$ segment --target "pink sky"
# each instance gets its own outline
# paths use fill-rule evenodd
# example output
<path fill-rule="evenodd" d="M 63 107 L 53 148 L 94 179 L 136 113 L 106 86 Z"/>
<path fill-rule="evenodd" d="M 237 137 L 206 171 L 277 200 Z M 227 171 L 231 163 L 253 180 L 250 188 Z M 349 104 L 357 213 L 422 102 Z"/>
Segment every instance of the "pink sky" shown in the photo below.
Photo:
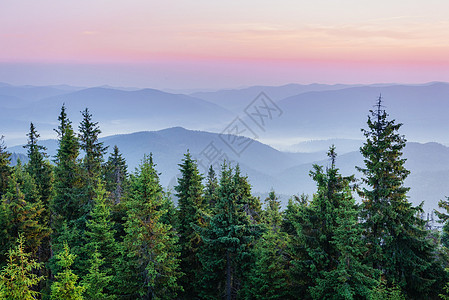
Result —
<path fill-rule="evenodd" d="M 310 83 L 314 82 L 335 83 L 410 82 L 449 81 L 449 22 L 447 18 L 449 2 L 440 0 L 378 1 L 353 0 L 277 1 L 254 0 L 242 1 L 215 1 L 197 0 L 193 2 L 178 0 L 157 1 L 139 0 L 121 1 L 117 0 L 73 1 L 43 0 L 39 1 L 5 0 L 0 5 L 0 81 L 21 84 L 60 84 L 96 85 L 103 84 L 144 86 L 160 88 L 215 88 L 261 84 Z"/>

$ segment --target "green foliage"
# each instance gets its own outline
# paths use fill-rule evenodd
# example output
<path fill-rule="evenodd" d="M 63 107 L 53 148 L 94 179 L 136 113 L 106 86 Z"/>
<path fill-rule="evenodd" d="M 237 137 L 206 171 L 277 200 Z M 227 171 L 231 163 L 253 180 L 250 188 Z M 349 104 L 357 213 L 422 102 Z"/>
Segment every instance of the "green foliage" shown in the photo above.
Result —
<path fill-rule="evenodd" d="M 13 248 L 9 250 L 7 264 L 1 271 L 0 276 L 0 299 L 23 300 L 27 300 L 36 299 L 40 293 L 32 289 L 34 287 L 44 278 L 36 275 L 35 271 L 41 267 L 41 264 L 32 259 L 30 253 L 25 252 L 24 247 L 24 239 L 22 235 L 20 235 L 17 240 L 17 245 Z"/>
<path fill-rule="evenodd" d="M 78 283 L 78 276 L 71 271 L 71 266 L 74 262 L 76 256 L 70 253 L 69 246 L 64 242 L 64 250 L 56 255 L 57 263 L 62 270 L 55 275 L 55 280 L 51 286 L 51 299 L 60 300 L 83 300 L 83 292 L 87 289 Z"/>
<path fill-rule="evenodd" d="M 53 215 L 54 221 L 53 225 L 57 233 L 64 222 L 69 222 L 77 220 L 82 217 L 86 209 L 85 197 L 83 187 L 83 182 L 81 168 L 78 161 L 79 151 L 79 143 L 72 128 L 71 123 L 65 112 L 65 106 L 62 106 L 61 113 L 58 119 L 60 123 L 57 131 L 59 139 L 58 141 L 59 145 L 55 161 L 55 196 L 51 204 L 51 208 Z"/>
<path fill-rule="evenodd" d="M 253 262 L 252 248 L 255 238 L 260 234 L 260 230 L 251 218 L 251 214 L 255 206 L 253 200 L 248 192 L 246 178 L 240 176 L 238 169 L 233 175 L 233 169 L 225 164 L 223 164 L 219 186 L 217 192 L 217 200 L 212 212 L 212 216 L 207 216 L 207 226 L 203 228 L 197 227 L 205 244 L 198 254 L 202 267 L 200 286 L 201 286 L 201 297 L 207 299 L 216 299 L 225 296 L 229 299 L 235 299 L 250 272 L 250 267 Z"/>
<path fill-rule="evenodd" d="M 384 280 L 380 280 L 378 285 L 374 288 L 370 295 L 369 300 L 404 300 L 406 299 L 403 294 L 400 288 L 395 284 L 389 287 L 387 287 L 386 283 Z"/>
<path fill-rule="evenodd" d="M 204 192 L 204 202 L 210 211 L 211 210 L 217 201 L 217 196 L 218 180 L 216 176 L 215 172 L 211 164 L 207 174 Z"/>
<path fill-rule="evenodd" d="M 170 225 L 165 223 L 160 219 L 167 213 L 160 205 L 166 201 L 151 156 L 145 156 L 136 173 L 130 177 L 130 195 L 126 201 L 127 213 L 125 227 L 126 235 L 124 241 L 123 253 L 124 257 L 124 266 L 122 282 L 122 291 L 133 297 L 141 297 L 153 299 L 174 299 L 180 289 L 177 281 L 181 274 L 179 270 L 179 260 L 176 246 L 177 240 L 175 233 Z"/>
<path fill-rule="evenodd" d="M 417 215 L 422 211 L 421 206 L 415 207 L 408 201 L 406 193 L 410 189 L 404 186 L 404 181 L 410 172 L 404 167 L 405 161 L 402 157 L 402 152 L 406 142 L 405 137 L 397 133 L 402 124 L 396 124 L 394 120 L 389 120 L 388 115 L 382 107 L 381 97 L 379 97 L 376 110 L 372 112 L 368 119 L 368 129 L 363 131 L 367 139 L 365 144 L 361 148 L 361 152 L 364 157 L 365 168 L 357 168 L 364 175 L 363 182 L 365 186 L 360 190 L 360 194 L 363 199 L 363 208 L 361 216 L 364 220 L 366 242 L 369 247 L 367 262 L 384 274 L 388 284 L 397 283 L 409 298 L 423 298 L 435 296 L 442 284 L 441 280 L 444 276 L 444 271 L 435 258 L 438 257 L 436 248 L 427 237 L 423 221 Z"/>
<path fill-rule="evenodd" d="M 184 274 L 179 280 L 184 289 L 183 297 L 190 299 L 197 297 L 197 293 L 193 288 L 197 280 L 201 267 L 200 263 L 197 257 L 198 250 L 204 245 L 198 232 L 194 230 L 194 226 L 205 227 L 205 221 L 203 217 L 203 213 L 205 209 L 202 193 L 203 193 L 202 178 L 198 170 L 197 164 L 191 157 L 188 151 L 184 156 L 182 164 L 179 164 L 181 176 L 178 180 L 178 185 L 174 187 L 178 198 L 178 230 L 180 250 L 181 270 Z"/>
<path fill-rule="evenodd" d="M 85 276 L 82 282 L 82 284 L 86 289 L 84 293 L 84 298 L 90 300 L 98 300 L 115 299 L 115 295 L 109 295 L 104 291 L 112 288 L 109 286 L 113 276 L 106 273 L 108 272 L 102 271 L 105 263 L 105 259 L 101 257 L 101 255 L 96 248 L 89 261 L 90 264 L 89 271 Z"/>
<path fill-rule="evenodd" d="M 127 177 L 128 175 L 126 162 L 122 155 L 119 151 L 118 147 L 115 145 L 111 154 L 105 164 L 104 171 L 105 175 L 106 187 L 106 191 L 110 192 L 110 196 L 114 204 L 118 204 L 121 200 L 125 190 L 127 183 Z"/>
<path fill-rule="evenodd" d="M 0 225 L 2 229 L 0 233 L 1 237 L 1 253 L 3 257 L 16 241 L 21 233 L 24 239 L 24 245 L 27 252 L 31 252 L 34 257 L 41 242 L 44 238 L 49 236 L 50 232 L 49 228 L 40 222 L 43 209 L 33 178 L 26 171 L 23 166 L 19 163 L 14 170 L 8 182 L 8 188 L 1 199 L 0 208 L 2 212 L 0 215 Z"/>
<path fill-rule="evenodd" d="M 287 233 L 281 231 L 280 227 L 282 219 L 280 211 L 280 203 L 272 190 L 266 200 L 266 207 L 263 213 L 263 218 L 266 229 L 260 239 L 256 241 L 253 251 L 254 259 L 254 263 L 251 268 L 250 274 L 246 283 L 244 284 L 242 294 L 248 299 L 291 299 L 291 279 L 288 270 L 288 266 L 290 259 L 288 248 L 289 240 Z"/>
<path fill-rule="evenodd" d="M 82 160 L 82 165 L 84 186 L 84 190 L 83 194 L 88 198 L 84 201 L 88 204 L 85 208 L 86 213 L 89 211 L 92 204 L 92 200 L 95 196 L 95 187 L 97 182 L 97 178 L 100 176 L 103 157 L 107 150 L 103 143 L 98 141 L 99 136 L 101 133 L 97 122 L 92 122 L 92 117 L 87 108 L 81 112 L 83 118 L 79 126 L 79 133 L 78 137 L 81 150 L 86 154 Z"/>
<path fill-rule="evenodd" d="M 4 142 L 4 136 L 1 136 L 0 139 L 0 199 L 4 193 L 5 193 L 8 185 L 8 179 L 11 173 L 10 163 L 9 159 L 11 155 L 10 153 L 6 151 L 6 146 Z"/>

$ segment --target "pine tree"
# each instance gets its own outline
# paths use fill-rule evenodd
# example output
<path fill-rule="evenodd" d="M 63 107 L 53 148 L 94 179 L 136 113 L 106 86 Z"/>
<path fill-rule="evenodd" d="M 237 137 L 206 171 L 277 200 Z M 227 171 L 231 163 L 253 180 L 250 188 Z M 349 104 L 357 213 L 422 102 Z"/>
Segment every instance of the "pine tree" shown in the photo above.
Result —
<path fill-rule="evenodd" d="M 53 172 L 53 168 L 48 160 L 48 155 L 44 152 L 46 148 L 38 144 L 38 139 L 40 136 L 37 132 L 33 123 L 30 123 L 30 130 L 28 134 L 28 143 L 23 147 L 27 149 L 27 155 L 29 160 L 26 166 L 26 169 L 33 178 L 36 185 L 38 195 L 42 204 L 43 208 L 39 222 L 40 224 L 49 228 L 51 227 L 50 220 L 50 202 L 53 196 L 53 183 L 54 179 Z M 49 260 L 51 255 L 50 242 L 50 236 L 43 239 L 38 251 L 38 261 L 45 263 Z M 40 274 L 48 276 L 49 274 L 47 268 L 42 268 L 39 270 Z"/>
<path fill-rule="evenodd" d="M 367 139 L 365 144 L 361 148 L 361 152 L 364 158 L 365 167 L 357 169 L 364 175 L 363 182 L 365 186 L 358 192 L 363 199 L 362 216 L 364 220 L 366 242 L 369 246 L 367 261 L 376 269 L 380 270 L 385 276 L 389 285 L 395 281 L 408 297 L 418 299 L 436 296 L 442 283 L 439 277 L 444 277 L 442 267 L 437 265 L 435 260 L 437 256 L 435 247 L 426 238 L 427 233 L 424 229 L 424 222 L 418 216 L 422 206 L 413 207 L 407 197 L 408 188 L 404 186 L 404 181 L 410 173 L 404 166 L 406 160 L 402 156 L 402 151 L 406 144 L 405 137 L 397 132 L 403 124 L 388 119 L 388 115 L 382 105 L 382 98 L 379 97 L 375 110 L 371 110 L 368 119 L 368 130 L 362 130 Z"/>
<path fill-rule="evenodd" d="M 92 200 L 95 196 L 95 186 L 98 178 L 102 171 L 103 156 L 106 152 L 108 147 L 105 147 L 103 142 L 99 142 L 98 139 L 101 132 L 97 122 L 92 122 L 92 117 L 87 108 L 81 112 L 82 114 L 83 118 L 79 126 L 79 133 L 78 137 L 80 144 L 80 148 L 84 151 L 85 155 L 82 161 L 82 167 L 84 171 L 83 175 L 85 194 L 87 198 L 85 201 L 87 202 L 86 213 L 90 210 Z"/>
<path fill-rule="evenodd" d="M 15 166 L 8 183 L 8 188 L 2 199 L 0 204 L 2 215 L 0 219 L 2 231 L 1 244 L 1 253 L 3 258 L 7 252 L 11 248 L 21 233 L 24 239 L 24 244 L 26 251 L 31 253 L 35 259 L 37 256 L 37 250 L 43 239 L 49 236 L 50 232 L 49 228 L 44 224 L 40 223 L 43 208 L 33 179 L 20 163 Z M 2 263 L 5 261 L 2 257 Z"/>
<path fill-rule="evenodd" d="M 251 269 L 249 279 L 243 288 L 245 298 L 250 299 L 292 299 L 290 291 L 292 289 L 290 275 L 288 271 L 288 267 L 290 259 L 288 248 L 289 239 L 287 233 L 281 231 L 282 215 L 280 211 L 281 204 L 273 190 L 266 199 L 266 207 L 263 213 L 263 221 L 266 228 L 261 238 L 257 241 L 253 250 L 255 261 Z"/>
<path fill-rule="evenodd" d="M 24 248 L 24 239 L 22 235 L 20 235 L 17 240 L 17 245 L 13 248 L 9 250 L 7 264 L 1 271 L 0 276 L 0 299 L 23 300 L 29 300 L 36 299 L 40 293 L 32 289 L 44 278 L 36 275 L 35 272 L 42 265 L 31 258 L 31 254 L 26 252 Z"/>
<path fill-rule="evenodd" d="M 111 219 L 111 211 L 109 205 L 106 201 L 108 196 L 106 191 L 102 182 L 99 183 L 95 191 L 96 195 L 93 208 L 90 214 L 90 219 L 87 221 L 85 234 L 87 242 L 83 252 L 87 254 L 88 260 L 87 265 L 90 265 L 90 275 L 85 275 L 93 281 L 100 280 L 111 281 L 111 275 L 115 273 L 116 261 L 119 254 L 119 248 L 114 237 L 115 232 L 113 223 Z M 95 299 L 93 294 L 100 293 L 106 298 L 112 293 L 113 287 L 106 284 L 101 287 L 101 291 L 99 290 L 101 282 L 87 289 L 91 299 Z"/>
<path fill-rule="evenodd" d="M 119 148 L 115 145 L 112 152 L 107 161 L 105 165 L 105 169 L 106 191 L 110 192 L 110 196 L 114 204 L 119 204 L 122 198 L 127 181 L 127 177 L 128 175 L 126 162 L 119 150 Z"/>
<path fill-rule="evenodd" d="M 126 269 L 122 273 L 122 292 L 126 292 L 128 297 L 141 297 L 145 299 L 174 299 L 180 289 L 177 281 L 181 274 L 179 270 L 179 260 L 176 246 L 177 238 L 170 225 L 160 220 L 167 213 L 162 208 L 165 201 L 163 192 L 151 155 L 145 157 L 135 174 L 130 177 L 130 196 L 126 201 L 127 213 L 125 228 L 126 233 L 123 252 Z"/>
<path fill-rule="evenodd" d="M 216 175 L 212 165 L 211 165 L 208 171 L 208 173 L 206 179 L 204 194 L 204 202 L 206 206 L 207 206 L 209 210 L 212 210 L 214 206 L 217 201 L 217 196 L 218 180 L 216 177 Z"/>
<path fill-rule="evenodd" d="M 204 228 L 195 227 L 201 234 L 204 246 L 200 251 L 198 256 L 203 267 L 200 285 L 200 296 L 205 299 L 216 299 L 222 297 L 226 297 L 226 299 L 236 299 L 240 289 L 249 273 L 247 268 L 253 261 L 252 248 L 255 238 L 260 232 L 258 228 L 250 218 L 250 216 L 247 212 L 250 205 L 247 201 L 247 195 L 238 194 L 243 191 L 240 174 L 237 172 L 233 175 L 233 170 L 225 163 L 222 168 L 220 183 L 217 193 L 218 197 L 211 216 L 207 220 L 208 225 Z"/>
<path fill-rule="evenodd" d="M 374 270 L 361 262 L 365 250 L 362 238 L 362 228 L 358 220 L 358 209 L 352 196 L 350 185 L 354 180 L 353 176 L 343 177 L 335 166 L 336 152 L 332 146 L 328 154 L 331 160 L 331 165 L 324 171 L 322 166 L 314 165 L 310 174 L 317 185 L 317 191 L 310 203 L 304 200 L 296 203 L 290 202 L 289 212 L 286 216 L 286 228 L 291 235 L 290 250 L 292 258 L 291 276 L 300 293 L 294 290 L 294 295 L 307 299 L 362 299 L 368 297 L 376 283 Z"/>
<path fill-rule="evenodd" d="M 198 232 L 194 230 L 194 226 L 204 227 L 205 223 L 203 216 L 204 206 L 202 192 L 203 194 L 202 178 L 198 170 L 197 164 L 192 158 L 188 151 L 184 156 L 182 164 L 179 164 L 181 176 L 178 180 L 178 185 L 174 187 L 178 201 L 178 230 L 180 250 L 181 270 L 184 274 L 179 280 L 184 289 L 183 298 L 190 299 L 197 297 L 197 293 L 194 289 L 194 285 L 197 281 L 197 276 L 201 267 L 196 254 L 202 246 L 202 242 Z"/>
<path fill-rule="evenodd" d="M 11 155 L 10 153 L 6 151 L 6 147 L 4 141 L 4 136 L 1 136 L 0 139 L 0 199 L 2 196 L 6 191 L 8 184 L 8 179 L 11 173 L 10 163 L 9 159 Z"/>
<path fill-rule="evenodd" d="M 57 263 L 62 270 L 55 275 L 55 280 L 51 286 L 51 299 L 58 300 L 83 300 L 83 293 L 86 288 L 78 283 L 78 276 L 72 272 L 71 267 L 74 261 L 76 256 L 70 253 L 70 249 L 66 242 L 64 244 L 64 249 L 60 253 L 56 255 Z"/>
<path fill-rule="evenodd" d="M 51 204 L 51 208 L 54 218 L 53 226 L 58 232 L 63 222 L 72 222 L 80 218 L 85 210 L 85 204 L 80 200 L 85 198 L 83 192 L 83 183 L 80 166 L 78 161 L 79 151 L 79 144 L 71 125 L 71 121 L 69 120 L 65 111 L 65 106 L 62 106 L 61 113 L 58 119 L 61 122 L 57 130 L 59 147 L 57 151 L 55 162 L 55 196 Z"/>
<path fill-rule="evenodd" d="M 105 263 L 105 259 L 101 255 L 97 248 L 91 255 L 89 271 L 87 275 L 83 279 L 82 284 L 86 289 L 84 293 L 84 299 L 89 300 L 98 300 L 115 299 L 115 296 L 104 292 L 106 291 L 104 290 L 111 289 L 110 285 L 113 275 L 108 275 L 106 271 L 102 271 Z"/>

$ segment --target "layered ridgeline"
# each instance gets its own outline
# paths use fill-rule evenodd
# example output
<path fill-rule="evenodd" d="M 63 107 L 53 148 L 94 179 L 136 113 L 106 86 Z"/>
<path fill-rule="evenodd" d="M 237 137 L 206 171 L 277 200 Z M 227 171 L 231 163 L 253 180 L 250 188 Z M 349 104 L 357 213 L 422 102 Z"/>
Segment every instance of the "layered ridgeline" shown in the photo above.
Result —
<path fill-rule="evenodd" d="M 355 166 L 360 166 L 363 162 L 359 151 L 362 141 L 334 140 L 313 141 L 296 145 L 297 149 L 310 152 L 282 152 L 253 139 L 249 146 L 238 157 L 221 138 L 219 134 L 209 132 L 189 130 L 179 127 L 175 127 L 157 131 L 138 132 L 130 134 L 108 136 L 99 139 L 112 151 L 114 144 L 119 147 L 131 170 L 138 166 L 144 154 L 153 153 L 155 163 L 161 171 L 160 180 L 163 185 L 173 187 L 179 174 L 177 163 L 182 159 L 184 153 L 189 150 L 195 158 L 207 164 L 208 159 L 205 153 L 212 143 L 218 150 L 227 155 L 232 164 L 239 163 L 243 174 L 247 174 L 255 193 L 266 194 L 273 188 L 280 195 L 284 205 L 291 195 L 305 193 L 311 195 L 315 189 L 315 184 L 308 174 L 314 163 L 326 165 L 326 149 L 333 144 L 342 149 L 339 156 L 339 167 L 343 174 L 354 174 L 360 178 Z M 405 184 L 412 188 L 408 194 L 412 202 L 416 205 L 424 200 L 424 209 L 429 212 L 437 207 L 438 201 L 444 198 L 449 177 L 449 148 L 441 144 L 435 143 L 421 143 L 409 142 L 404 150 L 404 157 L 407 158 L 406 166 L 411 172 L 410 176 L 406 179 Z M 48 154 L 52 157 L 56 154 L 57 140 L 44 140 L 40 143 L 46 147 Z M 21 146 L 15 146 L 7 149 L 23 159 L 26 150 Z M 200 165 L 200 172 L 206 174 L 207 170 Z M 214 163 L 219 164 L 217 158 Z"/>

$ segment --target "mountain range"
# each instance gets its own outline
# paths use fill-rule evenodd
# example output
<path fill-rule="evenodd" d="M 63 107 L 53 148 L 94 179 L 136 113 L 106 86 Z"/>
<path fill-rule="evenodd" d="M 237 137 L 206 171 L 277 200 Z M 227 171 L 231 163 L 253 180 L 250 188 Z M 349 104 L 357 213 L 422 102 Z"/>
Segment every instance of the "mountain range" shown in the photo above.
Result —
<path fill-rule="evenodd" d="M 101 141 L 111 149 L 116 144 L 127 160 L 130 171 L 134 170 L 145 154 L 152 153 L 159 172 L 162 184 L 172 188 L 176 183 L 176 179 L 179 175 L 178 166 L 187 150 L 200 162 L 204 162 L 204 167 L 200 165 L 200 171 L 205 174 L 209 162 L 213 164 L 219 174 L 219 157 L 214 161 L 207 161 L 204 151 L 211 143 L 226 156 L 233 165 L 239 163 L 243 173 L 247 175 L 255 193 L 263 196 L 272 189 L 279 193 L 285 206 L 289 196 L 304 193 L 311 195 L 315 192 L 315 184 L 309 176 L 309 172 L 315 163 L 320 165 L 327 166 L 329 162 L 326 156 L 326 148 L 339 140 L 329 141 L 317 141 L 309 143 L 317 143 L 316 149 L 321 151 L 302 153 L 283 152 L 275 149 L 268 145 L 252 140 L 250 145 L 239 155 L 235 154 L 221 138 L 219 134 L 209 132 L 189 130 L 179 127 L 175 127 L 158 131 L 149 131 L 103 137 Z M 449 179 L 449 147 L 436 143 L 422 143 L 408 142 L 403 155 L 407 158 L 406 167 L 412 171 L 405 184 L 411 188 L 409 194 L 411 201 L 416 205 L 423 201 L 425 210 L 430 211 L 436 208 L 439 200 L 449 193 L 447 186 Z M 356 171 L 355 166 L 363 166 L 362 156 L 358 150 L 342 153 L 337 158 L 337 166 L 344 176 L 354 174 L 360 179 L 360 175 Z M 48 148 L 47 152 L 51 156 L 55 155 L 57 147 L 57 140 L 44 140 L 40 143 Z M 7 149 L 17 154 L 25 154 L 25 149 L 19 145 Z"/>

